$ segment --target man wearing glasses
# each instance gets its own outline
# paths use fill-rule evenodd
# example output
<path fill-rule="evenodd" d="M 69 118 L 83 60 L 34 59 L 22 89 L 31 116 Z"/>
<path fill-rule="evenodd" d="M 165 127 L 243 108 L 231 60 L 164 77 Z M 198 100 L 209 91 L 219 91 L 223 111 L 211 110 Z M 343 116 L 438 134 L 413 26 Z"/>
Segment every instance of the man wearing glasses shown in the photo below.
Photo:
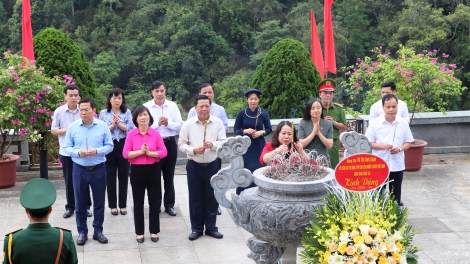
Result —
<path fill-rule="evenodd" d="M 328 150 L 329 156 L 330 156 L 331 168 L 335 169 L 339 161 L 339 140 L 340 130 L 343 131 L 347 130 L 347 122 L 344 111 L 341 104 L 335 103 L 332 102 L 334 97 L 335 81 L 328 79 L 324 79 L 318 86 L 319 95 L 321 99 L 322 106 L 325 119 L 331 122 L 333 126 L 333 140 L 334 140 L 332 148 Z"/>
<path fill-rule="evenodd" d="M 64 96 L 66 103 L 55 110 L 54 113 L 51 129 L 51 134 L 57 136 L 59 140 L 59 148 L 60 160 L 62 164 L 63 174 L 65 182 L 66 198 L 65 213 L 63 214 L 63 218 L 68 218 L 72 216 L 75 210 L 75 202 L 72 175 L 72 171 L 73 165 L 71 157 L 64 151 L 65 136 L 68 126 L 72 123 L 80 118 L 77 104 L 80 98 L 79 93 L 79 86 L 70 84 L 64 88 Z M 91 205 L 91 200 L 89 196 L 87 198 L 87 216 L 91 218 L 92 214 L 89 209 Z"/>
<path fill-rule="evenodd" d="M 106 185 L 106 175 L 105 156 L 113 150 L 113 142 L 111 134 L 107 124 L 93 116 L 95 112 L 96 108 L 95 102 L 89 98 L 83 98 L 78 102 L 78 106 L 80 113 L 80 120 L 71 124 L 67 130 L 65 137 L 65 144 L 64 148 L 66 153 L 71 156 L 73 163 L 73 180 L 76 209 L 76 219 L 78 234 L 77 245 L 84 245 L 88 239 L 87 234 L 88 234 L 86 209 L 86 199 L 90 196 L 89 189 L 91 187 L 93 194 L 94 217 L 93 226 L 94 232 L 93 239 L 101 243 L 108 243 L 107 239 L 103 234 L 104 209 Z"/>

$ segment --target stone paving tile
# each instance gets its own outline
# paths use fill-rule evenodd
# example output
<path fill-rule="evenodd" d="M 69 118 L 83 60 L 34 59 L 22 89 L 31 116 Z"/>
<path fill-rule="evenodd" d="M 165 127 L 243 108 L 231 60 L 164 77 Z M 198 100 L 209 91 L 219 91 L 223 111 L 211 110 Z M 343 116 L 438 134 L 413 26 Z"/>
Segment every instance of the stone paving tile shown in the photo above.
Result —
<path fill-rule="evenodd" d="M 409 224 L 413 226 L 417 231 L 418 229 L 418 233 L 449 233 L 453 231 L 447 227 L 444 223 L 433 217 L 428 217 L 426 218 L 414 218 L 409 220 Z"/>
<path fill-rule="evenodd" d="M 220 262 L 221 260 L 229 262 L 230 261 L 246 261 L 249 250 L 245 245 L 235 244 L 214 244 L 209 247 L 203 244 L 199 244 L 194 242 L 194 248 L 197 254 L 198 258 L 200 262 Z"/>
<path fill-rule="evenodd" d="M 181 247 L 183 246 L 177 246 L 173 247 L 148 248 L 140 248 L 140 255 L 141 263 L 199 263 L 198 256 L 193 246 Z"/>
<path fill-rule="evenodd" d="M 139 264 L 143 263 L 141 260 L 141 254 L 139 248 L 131 248 L 133 249 L 111 250 L 107 250 L 95 251 L 87 252 L 83 254 L 83 264 L 96 264 L 98 263 L 103 264 L 113 264 L 117 263 L 124 264 Z M 146 263 L 151 263 L 149 262 L 143 262 Z"/>

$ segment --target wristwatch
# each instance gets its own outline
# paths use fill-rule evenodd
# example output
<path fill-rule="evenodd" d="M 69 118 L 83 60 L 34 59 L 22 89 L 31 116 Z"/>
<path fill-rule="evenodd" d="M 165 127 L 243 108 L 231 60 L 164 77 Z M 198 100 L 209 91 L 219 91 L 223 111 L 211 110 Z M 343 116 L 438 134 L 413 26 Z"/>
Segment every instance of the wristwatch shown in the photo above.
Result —
<path fill-rule="evenodd" d="M 402 152 L 403 151 L 402 148 L 399 148 L 399 152 Z"/>

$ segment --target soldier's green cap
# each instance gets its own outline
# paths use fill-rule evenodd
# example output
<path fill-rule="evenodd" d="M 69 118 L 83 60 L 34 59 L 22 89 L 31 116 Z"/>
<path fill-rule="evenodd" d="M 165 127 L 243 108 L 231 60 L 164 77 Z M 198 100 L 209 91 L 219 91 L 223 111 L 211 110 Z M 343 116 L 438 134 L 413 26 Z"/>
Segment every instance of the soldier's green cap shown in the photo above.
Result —
<path fill-rule="evenodd" d="M 56 199 L 56 190 L 53 184 L 49 181 L 41 178 L 37 178 L 30 181 L 26 183 L 21 192 L 20 197 L 20 202 L 22 206 L 32 212 L 43 212 L 48 210 L 52 206 Z"/>

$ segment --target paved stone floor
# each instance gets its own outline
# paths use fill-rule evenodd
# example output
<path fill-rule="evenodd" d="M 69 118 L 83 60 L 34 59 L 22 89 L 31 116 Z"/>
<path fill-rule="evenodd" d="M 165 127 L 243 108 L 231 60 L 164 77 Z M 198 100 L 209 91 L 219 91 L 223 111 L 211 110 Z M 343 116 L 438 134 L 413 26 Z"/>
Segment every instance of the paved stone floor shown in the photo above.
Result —
<path fill-rule="evenodd" d="M 112 216 L 108 208 L 105 215 L 104 232 L 110 243 L 102 245 L 90 238 L 85 246 L 77 246 L 79 263 L 255 263 L 246 256 L 249 252 L 244 242 L 252 235 L 236 226 L 230 216 L 229 211 L 223 208 L 223 214 L 216 219 L 219 230 L 225 237 L 220 240 L 205 236 L 195 241 L 189 241 L 190 228 L 186 177 L 184 173 L 184 166 L 178 166 L 175 180 L 177 217 L 171 217 L 164 213 L 160 213 L 161 230 L 159 243 L 151 243 L 149 233 L 145 233 L 146 241 L 141 244 L 136 243 L 133 223 L 131 189 L 129 185 L 128 205 L 129 215 Z M 403 202 L 411 211 L 411 224 L 419 230 L 415 236 L 414 244 L 421 246 L 419 264 L 444 263 L 470 263 L 470 173 L 470 157 L 466 155 L 447 155 L 428 155 L 421 170 L 417 172 L 406 172 L 403 184 Z M 18 182 L 14 187 L 0 190 L 0 234 L 28 226 L 28 220 L 19 202 L 19 193 L 25 182 Z M 63 219 L 65 196 L 64 182 L 60 180 L 52 180 L 57 189 L 57 199 L 50 220 L 52 225 L 72 229 L 75 240 L 77 236 L 75 218 Z M 88 218 L 88 225 L 91 230 L 92 218 Z M 3 248 L 3 239 L 0 239 L 0 247 Z M 144 213 L 148 222 L 148 210 Z"/>

